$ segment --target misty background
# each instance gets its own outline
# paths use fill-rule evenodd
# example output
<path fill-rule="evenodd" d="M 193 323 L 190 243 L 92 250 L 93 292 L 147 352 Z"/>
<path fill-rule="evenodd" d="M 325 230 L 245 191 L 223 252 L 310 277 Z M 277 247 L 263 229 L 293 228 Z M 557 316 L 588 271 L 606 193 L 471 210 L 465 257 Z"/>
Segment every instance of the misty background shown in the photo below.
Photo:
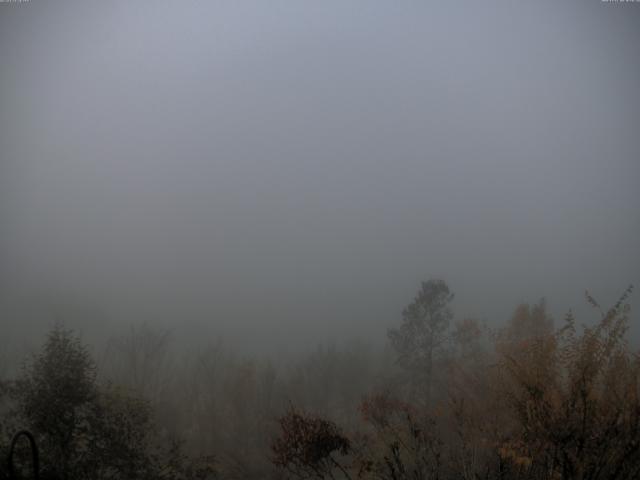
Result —
<path fill-rule="evenodd" d="M 631 283 L 640 284 L 640 191 L 640 6 L 592 1 L 392 2 L 374 1 L 52 2 L 0 3 L 0 334 L 11 349 L 37 342 L 57 316 L 87 336 L 101 336 L 116 326 L 143 322 L 168 327 L 190 338 L 222 338 L 242 351 L 266 353 L 305 349 L 347 337 L 381 344 L 424 278 L 444 277 L 456 294 L 455 315 L 503 322 L 519 302 L 545 298 L 557 321 L 571 307 L 587 323 L 584 289 L 608 306 Z"/>

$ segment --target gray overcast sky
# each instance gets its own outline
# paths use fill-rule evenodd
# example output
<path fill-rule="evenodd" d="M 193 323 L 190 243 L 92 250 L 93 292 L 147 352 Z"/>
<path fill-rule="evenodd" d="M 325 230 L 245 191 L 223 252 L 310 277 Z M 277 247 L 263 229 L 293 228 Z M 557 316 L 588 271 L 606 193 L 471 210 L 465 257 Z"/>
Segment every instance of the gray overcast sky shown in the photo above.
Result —
<path fill-rule="evenodd" d="M 159 321 L 175 325 L 198 325 L 236 341 L 251 332 L 250 346 L 305 344 L 360 335 L 382 342 L 386 328 L 396 322 L 424 278 L 443 276 L 456 293 L 458 314 L 503 321 L 518 302 L 546 296 L 555 314 L 582 306 L 585 287 L 607 304 L 630 283 L 640 284 L 640 192 L 640 5 L 579 1 L 151 1 L 73 2 L 32 0 L 27 3 L 0 3 L 0 217 L 4 331 L 18 324 L 37 300 L 90 305 L 113 319 Z"/>

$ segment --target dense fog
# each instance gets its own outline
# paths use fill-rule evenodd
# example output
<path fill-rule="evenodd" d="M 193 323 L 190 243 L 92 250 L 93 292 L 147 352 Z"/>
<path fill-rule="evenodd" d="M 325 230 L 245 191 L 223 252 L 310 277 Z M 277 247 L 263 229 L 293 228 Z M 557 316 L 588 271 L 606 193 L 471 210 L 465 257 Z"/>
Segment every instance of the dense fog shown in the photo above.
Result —
<path fill-rule="evenodd" d="M 473 319 L 494 334 L 510 320 L 520 304 L 538 305 L 557 326 L 571 309 L 580 324 L 592 325 L 601 319 L 585 299 L 586 289 L 606 312 L 632 284 L 640 284 L 640 129 L 640 3 L 591 0 L 408 2 L 378 1 L 83 1 L 6 0 L 0 4 L 0 376 L 17 374 L 25 358 L 39 350 L 52 328 L 70 328 L 88 347 L 103 375 L 140 389 L 139 381 L 127 377 L 122 352 L 150 348 L 146 362 L 166 366 L 161 383 L 170 390 L 161 407 L 174 413 L 182 387 L 171 382 L 187 378 L 200 385 L 193 368 L 217 362 L 225 372 L 241 371 L 246 360 L 295 382 L 293 371 L 326 356 L 369 373 L 338 381 L 346 405 L 399 368 L 389 330 L 398 327 L 422 282 L 441 278 L 453 292 L 451 322 Z M 281 386 L 280 401 L 308 407 L 316 391 L 298 383 L 296 388 Z M 207 439 L 176 421 L 192 449 L 197 438 L 213 450 L 228 441 Z M 636 346 L 640 332 L 630 311 L 628 340 Z M 157 403 L 164 394 L 145 383 L 142 393 Z M 349 416 L 324 405 L 319 412 L 343 420 Z M 638 304 L 632 293 L 624 301 Z"/>
<path fill-rule="evenodd" d="M 3 292 L 32 306 L 39 300 L 100 310 L 109 318 L 141 318 L 173 325 L 193 323 L 240 343 L 282 345 L 383 333 L 412 295 L 418 281 L 431 276 L 446 277 L 455 287 L 459 311 L 488 318 L 505 317 L 517 302 L 546 297 L 556 312 L 579 307 L 586 287 L 611 300 L 628 284 L 638 280 L 640 259 L 636 249 L 640 223 L 637 192 L 640 112 L 637 7 L 596 2 L 441 2 L 437 4 L 374 2 L 103 2 L 34 2 L 2 5 L 0 13 L 1 85 Z M 17 319 L 25 307 L 23 302 L 11 316 Z"/>

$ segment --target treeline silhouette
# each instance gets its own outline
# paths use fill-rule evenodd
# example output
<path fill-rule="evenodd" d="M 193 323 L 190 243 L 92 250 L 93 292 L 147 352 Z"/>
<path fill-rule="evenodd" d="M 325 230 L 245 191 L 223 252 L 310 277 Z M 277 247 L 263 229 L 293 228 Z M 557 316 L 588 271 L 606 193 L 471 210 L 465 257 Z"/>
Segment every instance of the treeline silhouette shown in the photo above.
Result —
<path fill-rule="evenodd" d="M 0 479 L 5 478 L 110 479 L 404 479 L 607 480 L 640 478 L 640 356 L 627 344 L 630 286 L 611 308 L 605 309 L 587 292 L 586 297 L 598 320 L 580 328 L 571 312 L 557 325 L 549 315 L 544 302 L 519 305 L 504 326 L 491 328 L 475 319 L 455 319 L 452 307 L 453 295 L 445 281 L 424 281 L 413 301 L 403 311 L 399 322 L 388 330 L 388 347 L 380 352 L 358 342 L 342 347 L 321 348 L 284 365 L 238 358 L 218 344 L 201 351 L 176 354 L 171 350 L 171 333 L 143 326 L 111 340 L 100 365 L 75 333 L 57 324 L 49 333 L 40 351 L 25 361 L 22 371 L 14 378 L 0 378 L 0 459 Z M 12 440 L 20 430 L 28 430 L 39 451 L 38 465 L 32 465 L 33 444 Z"/>

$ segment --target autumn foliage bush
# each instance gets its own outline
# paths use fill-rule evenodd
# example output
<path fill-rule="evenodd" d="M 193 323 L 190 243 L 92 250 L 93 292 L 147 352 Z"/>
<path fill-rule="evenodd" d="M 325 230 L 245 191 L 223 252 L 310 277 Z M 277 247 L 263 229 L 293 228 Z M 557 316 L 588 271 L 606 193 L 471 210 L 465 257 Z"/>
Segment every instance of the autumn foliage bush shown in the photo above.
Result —
<path fill-rule="evenodd" d="M 630 287 L 613 308 L 601 313 L 600 323 L 578 333 L 573 315 L 569 313 L 563 327 L 551 334 L 535 339 L 517 356 L 503 356 L 502 366 L 508 373 L 510 381 L 504 393 L 518 426 L 512 437 L 501 447 L 501 454 L 523 464 L 530 478 L 595 479 L 626 479 L 640 477 L 640 367 L 638 355 L 630 350 L 625 340 L 628 323 L 629 308 L 625 302 L 631 291 Z M 596 308 L 601 310 L 596 301 L 587 294 L 587 299 Z"/>

